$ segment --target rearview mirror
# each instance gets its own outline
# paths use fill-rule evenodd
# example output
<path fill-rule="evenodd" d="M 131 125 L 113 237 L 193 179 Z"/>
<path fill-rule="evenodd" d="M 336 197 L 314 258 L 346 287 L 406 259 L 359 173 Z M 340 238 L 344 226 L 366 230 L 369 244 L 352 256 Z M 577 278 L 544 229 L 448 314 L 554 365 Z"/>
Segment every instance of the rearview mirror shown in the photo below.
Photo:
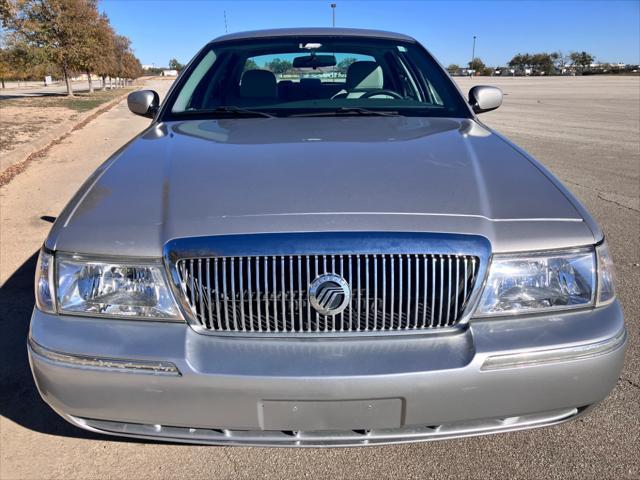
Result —
<path fill-rule="evenodd" d="M 501 106 L 503 97 L 502 91 L 498 87 L 478 85 L 471 88 L 469 92 L 469 103 L 472 107 L 473 111 L 478 114 L 494 110 Z"/>
<path fill-rule="evenodd" d="M 137 115 L 152 118 L 158 109 L 160 102 L 158 93 L 152 90 L 139 90 L 129 94 L 127 100 L 128 107 L 131 112 Z"/>
<path fill-rule="evenodd" d="M 309 55 L 307 56 L 303 56 L 297 57 L 293 59 L 293 68 L 307 68 L 330 67 L 336 65 L 336 59 L 334 55 Z"/>

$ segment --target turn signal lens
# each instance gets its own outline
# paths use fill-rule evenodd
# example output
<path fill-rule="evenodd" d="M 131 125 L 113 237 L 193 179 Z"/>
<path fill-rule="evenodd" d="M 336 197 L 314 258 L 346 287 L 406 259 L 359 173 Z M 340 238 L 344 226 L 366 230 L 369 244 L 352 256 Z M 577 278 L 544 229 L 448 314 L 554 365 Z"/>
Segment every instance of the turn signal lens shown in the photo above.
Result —
<path fill-rule="evenodd" d="M 598 285 L 597 306 L 604 305 L 612 302 L 615 298 L 614 277 L 615 279 L 613 264 L 606 241 L 596 247 L 598 271 Z"/>
<path fill-rule="evenodd" d="M 48 313 L 55 313 L 54 272 L 54 258 L 53 254 L 47 252 L 43 248 L 40 252 L 37 263 L 35 277 L 35 299 L 37 308 L 42 311 Z"/>

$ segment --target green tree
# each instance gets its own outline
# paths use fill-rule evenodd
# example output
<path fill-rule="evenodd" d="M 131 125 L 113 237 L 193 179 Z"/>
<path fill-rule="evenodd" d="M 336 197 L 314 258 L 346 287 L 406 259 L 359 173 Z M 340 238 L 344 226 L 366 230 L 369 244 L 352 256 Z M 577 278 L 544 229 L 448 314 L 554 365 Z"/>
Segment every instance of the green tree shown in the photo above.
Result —
<path fill-rule="evenodd" d="M 523 71 L 530 67 L 531 63 L 531 56 L 528 54 L 522 54 L 518 53 L 508 62 L 508 66 L 518 70 Z"/>
<path fill-rule="evenodd" d="M 72 73 L 82 69 L 84 53 L 92 41 L 92 33 L 91 27 L 97 11 L 96 0 L 21 0 L 11 4 L 15 6 L 15 14 L 3 19 L 6 27 L 18 35 L 31 46 L 40 49 L 48 59 L 59 67 L 63 74 L 66 83 L 68 96 L 74 96 L 70 78 Z"/>
<path fill-rule="evenodd" d="M 451 75 L 453 75 L 457 73 L 460 69 L 459 65 L 455 64 L 450 64 L 447 68 L 448 73 Z"/>
<path fill-rule="evenodd" d="M 79 47 L 77 66 L 87 75 L 89 89 L 89 93 L 94 93 L 94 88 L 91 73 L 101 69 L 101 65 L 112 52 L 106 52 L 104 47 L 114 48 L 111 39 L 112 31 L 107 17 L 99 15 L 96 9 L 92 9 L 87 16 L 87 24 L 84 26 L 87 31 L 87 38 Z"/>
<path fill-rule="evenodd" d="M 124 82 L 128 79 L 134 79 L 141 75 L 142 69 L 140 63 L 131 50 L 131 40 L 125 36 L 120 35 L 116 35 L 114 40 L 115 50 L 115 67 L 114 74 L 118 80 L 118 86 L 124 86 Z"/>
<path fill-rule="evenodd" d="M 13 18 L 16 14 L 16 0 L 0 0 L 0 26 L 3 28 L 7 28 L 11 18 Z"/>
<path fill-rule="evenodd" d="M 494 68 L 485 66 L 480 72 L 481 75 L 484 76 L 492 76 L 495 70 Z"/>
<path fill-rule="evenodd" d="M 257 63 L 252 59 L 247 59 L 244 66 L 244 70 L 242 71 L 254 70 L 259 69 L 259 67 Z"/>
<path fill-rule="evenodd" d="M 179 62 L 176 58 L 173 58 L 169 60 L 169 64 L 168 65 L 169 69 L 176 70 L 180 72 L 184 67 L 184 65 Z"/>
<path fill-rule="evenodd" d="M 116 35 L 105 13 L 99 18 L 102 25 L 100 30 L 101 35 L 99 55 L 94 68 L 95 73 L 101 78 L 101 89 L 106 91 L 106 78 L 114 76 L 117 69 L 115 51 L 115 39 Z"/>
<path fill-rule="evenodd" d="M 468 62 L 468 65 L 469 69 L 473 70 L 476 72 L 482 72 L 486 67 L 483 61 L 478 57 L 475 58 L 471 60 L 473 61 Z"/>
<path fill-rule="evenodd" d="M 595 58 L 596 57 L 591 54 L 587 52 L 583 51 L 581 52 L 571 52 L 569 57 L 575 67 L 579 68 L 582 73 L 587 68 L 594 62 Z"/>
<path fill-rule="evenodd" d="M 349 66 L 357 61 L 356 58 L 350 57 L 348 57 L 341 60 L 341 61 L 337 63 L 336 68 L 337 72 L 341 74 L 346 74 L 349 67 Z"/>
<path fill-rule="evenodd" d="M 270 62 L 265 65 L 266 68 L 271 71 L 275 74 L 280 75 L 284 74 L 288 72 L 292 69 L 292 64 L 290 61 L 279 59 L 281 58 L 275 58 Z"/>
<path fill-rule="evenodd" d="M 551 53 L 542 52 L 531 55 L 531 59 L 530 63 L 535 72 L 535 73 L 548 75 L 552 73 L 554 69 L 554 65 L 559 55 L 555 52 Z"/>
<path fill-rule="evenodd" d="M 9 58 L 9 54 L 8 50 L 4 48 L 0 48 L 0 87 L 4 89 L 5 87 L 5 79 L 10 75 L 11 71 L 11 66 Z"/>
<path fill-rule="evenodd" d="M 19 81 L 28 79 L 41 78 L 56 69 L 47 60 L 42 51 L 27 44 L 19 39 L 13 33 L 3 35 L 0 44 L 0 80 L 4 89 L 4 81 L 10 79 Z"/>

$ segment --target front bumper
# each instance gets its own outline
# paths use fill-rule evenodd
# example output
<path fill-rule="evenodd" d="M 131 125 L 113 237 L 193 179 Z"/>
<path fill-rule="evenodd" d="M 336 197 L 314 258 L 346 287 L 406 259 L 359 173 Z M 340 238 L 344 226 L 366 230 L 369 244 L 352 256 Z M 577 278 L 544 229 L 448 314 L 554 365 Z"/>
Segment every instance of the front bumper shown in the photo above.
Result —
<path fill-rule="evenodd" d="M 35 381 L 44 400 L 66 419 L 83 428 L 104 433 L 196 443 L 313 446 L 389 443 L 459 437 L 547 425 L 569 420 L 606 397 L 615 384 L 623 362 L 626 338 L 621 310 L 617 302 L 598 309 L 528 318 L 472 321 L 467 329 L 452 335 L 413 335 L 386 337 L 310 339 L 236 338 L 199 335 L 185 324 L 120 321 L 50 315 L 34 310 L 29 340 L 44 348 L 38 353 L 28 350 Z M 181 374 L 151 373 L 86 366 L 68 363 L 62 358 L 43 355 L 46 350 L 71 355 L 175 365 Z M 492 369 L 481 369 L 488 357 L 503 358 L 508 354 L 545 351 L 554 350 L 549 362 Z M 569 355 L 593 344 L 611 347 L 594 349 L 594 355 Z"/>

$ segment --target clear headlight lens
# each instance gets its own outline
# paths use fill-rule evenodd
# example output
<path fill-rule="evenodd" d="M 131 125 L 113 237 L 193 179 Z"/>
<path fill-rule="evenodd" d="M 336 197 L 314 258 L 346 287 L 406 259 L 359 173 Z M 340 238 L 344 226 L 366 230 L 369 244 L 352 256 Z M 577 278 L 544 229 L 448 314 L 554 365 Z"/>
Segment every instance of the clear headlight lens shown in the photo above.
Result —
<path fill-rule="evenodd" d="M 89 260 L 73 256 L 59 255 L 57 263 L 57 275 L 58 279 L 57 290 L 58 308 L 60 313 L 80 313 L 107 316 L 178 320 L 182 319 L 171 293 L 168 288 L 163 268 L 161 264 L 124 264 Z"/>
<path fill-rule="evenodd" d="M 35 277 L 35 299 L 37 308 L 44 312 L 51 313 L 55 313 L 55 305 L 54 301 L 55 297 L 54 290 L 54 256 L 43 249 L 40 252 L 37 263 Z"/>
<path fill-rule="evenodd" d="M 603 305 L 612 302 L 615 298 L 614 278 L 615 278 L 612 260 L 610 256 L 607 244 L 604 242 L 596 247 L 598 270 L 598 286 L 597 305 Z"/>
<path fill-rule="evenodd" d="M 595 254 L 593 248 L 560 252 L 545 252 L 514 256 L 510 255 L 498 255 L 494 256 L 480 303 L 476 311 L 476 316 L 492 316 L 574 308 L 593 304 L 595 294 L 596 278 Z"/>

